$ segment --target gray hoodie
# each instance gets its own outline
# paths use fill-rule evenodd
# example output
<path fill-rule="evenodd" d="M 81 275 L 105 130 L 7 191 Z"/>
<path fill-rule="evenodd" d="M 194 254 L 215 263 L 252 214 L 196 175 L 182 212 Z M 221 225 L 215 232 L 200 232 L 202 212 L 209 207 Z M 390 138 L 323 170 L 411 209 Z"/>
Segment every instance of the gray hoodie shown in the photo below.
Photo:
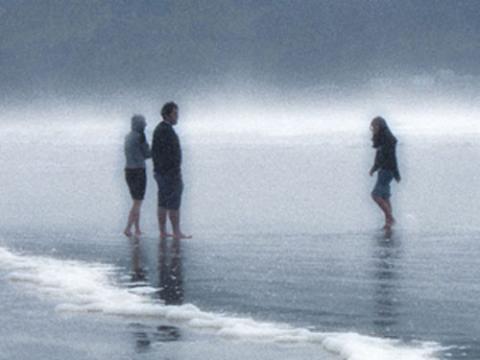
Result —
<path fill-rule="evenodd" d="M 151 154 L 149 145 L 144 134 L 144 130 L 146 126 L 146 122 L 144 116 L 133 116 L 131 122 L 131 131 L 125 138 L 124 149 L 126 160 L 126 169 L 145 168 L 145 159 L 150 158 Z"/>

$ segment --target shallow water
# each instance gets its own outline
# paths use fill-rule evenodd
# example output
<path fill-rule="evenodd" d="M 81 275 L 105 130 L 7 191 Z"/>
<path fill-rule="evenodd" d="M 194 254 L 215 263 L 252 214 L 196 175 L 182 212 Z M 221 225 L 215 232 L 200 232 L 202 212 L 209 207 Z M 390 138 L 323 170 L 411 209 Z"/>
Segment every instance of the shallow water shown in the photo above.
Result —
<path fill-rule="evenodd" d="M 478 145 L 463 141 L 421 141 L 409 137 L 398 147 L 403 183 L 393 185 L 393 202 L 398 224 L 393 236 L 386 238 L 379 229 L 382 218 L 368 196 L 374 180 L 367 176 L 373 150 L 361 143 L 344 146 L 338 143 L 229 145 L 186 143 L 184 222 L 186 229 L 194 233 L 194 239 L 180 243 L 158 242 L 155 224 L 155 188 L 151 176 L 143 211 L 144 235 L 137 244 L 119 235 L 129 206 L 116 142 L 82 145 L 2 142 L 2 161 L 16 171 L 0 174 L 3 189 L 0 270 L 3 321 L 1 346 L 3 353 L 26 359 L 37 353 L 53 359 L 68 353 L 73 358 L 164 358 L 189 359 L 204 356 L 212 359 L 277 358 L 420 359 L 429 358 L 480 359 L 480 287 L 477 283 L 480 229 L 477 218 L 480 194 L 471 184 L 480 177 Z M 19 149 L 29 152 L 27 159 Z M 91 353 L 84 352 L 88 342 Z"/>

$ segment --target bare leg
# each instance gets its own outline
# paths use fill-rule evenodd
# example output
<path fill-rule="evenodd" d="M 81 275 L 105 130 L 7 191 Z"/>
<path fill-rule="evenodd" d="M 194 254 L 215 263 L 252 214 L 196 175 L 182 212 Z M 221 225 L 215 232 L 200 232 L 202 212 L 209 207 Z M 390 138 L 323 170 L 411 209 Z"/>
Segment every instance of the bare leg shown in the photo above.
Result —
<path fill-rule="evenodd" d="M 140 229 L 140 219 L 141 207 L 142 201 L 138 201 L 138 207 L 136 213 L 134 224 L 135 228 L 135 235 L 138 236 L 142 235 L 142 231 Z"/>
<path fill-rule="evenodd" d="M 133 200 L 133 204 L 129 214 L 127 225 L 124 231 L 124 234 L 128 237 L 132 236 L 131 227 L 135 224 L 136 231 L 136 235 L 142 234 L 141 233 L 139 226 L 140 209 L 142 204 L 142 200 Z"/>
<path fill-rule="evenodd" d="M 385 224 L 384 228 L 388 230 L 390 229 L 393 223 L 393 217 L 391 211 L 391 206 L 388 201 L 380 197 L 376 196 L 372 196 L 373 199 L 378 205 L 384 213 L 385 217 Z"/>
<path fill-rule="evenodd" d="M 141 230 L 140 231 L 139 220 L 140 216 L 139 215 L 136 219 L 134 224 L 135 228 L 135 236 L 141 236 L 143 234 Z"/>
<path fill-rule="evenodd" d="M 385 200 L 389 208 L 390 218 L 390 225 L 394 225 L 395 223 L 395 218 L 393 216 L 393 212 L 391 203 L 389 199 L 387 199 Z"/>
<path fill-rule="evenodd" d="M 174 239 L 188 239 L 192 238 L 192 236 L 183 234 L 180 229 L 180 211 L 178 210 L 169 210 L 169 216 L 171 224 L 172 224 L 173 234 Z"/>
<path fill-rule="evenodd" d="M 168 235 L 166 229 L 167 213 L 167 209 L 166 209 L 162 207 L 158 207 L 157 212 L 158 221 L 159 225 L 160 237 L 163 239 L 167 237 Z"/>

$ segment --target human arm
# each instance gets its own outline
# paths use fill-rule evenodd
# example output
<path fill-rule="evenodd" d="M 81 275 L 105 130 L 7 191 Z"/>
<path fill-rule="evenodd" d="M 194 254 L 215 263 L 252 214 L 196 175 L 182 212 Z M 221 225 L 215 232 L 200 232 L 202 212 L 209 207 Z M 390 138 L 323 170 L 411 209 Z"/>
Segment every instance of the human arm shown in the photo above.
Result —
<path fill-rule="evenodd" d="M 152 157 L 152 156 L 151 152 L 150 147 L 147 141 L 146 140 L 142 143 L 141 144 L 141 150 L 143 155 L 145 159 L 148 159 Z"/>
<path fill-rule="evenodd" d="M 381 148 L 380 148 L 378 149 L 377 149 L 373 165 L 369 172 L 370 176 L 374 176 L 372 175 L 381 167 L 382 163 L 382 159 Z"/>

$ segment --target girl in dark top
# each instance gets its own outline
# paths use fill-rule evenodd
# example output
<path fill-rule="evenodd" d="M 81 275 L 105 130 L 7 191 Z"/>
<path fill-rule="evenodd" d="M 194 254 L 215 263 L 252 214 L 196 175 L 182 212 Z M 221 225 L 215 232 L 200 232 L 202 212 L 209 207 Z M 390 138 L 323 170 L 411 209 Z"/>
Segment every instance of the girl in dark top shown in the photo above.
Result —
<path fill-rule="evenodd" d="M 371 177 L 378 170 L 377 181 L 372 193 L 372 198 L 378 205 L 385 214 L 385 223 L 384 230 L 390 231 L 395 221 L 392 212 L 392 208 L 390 200 L 390 184 L 393 178 L 398 182 L 401 178 L 398 169 L 396 155 L 396 148 L 397 140 L 390 130 L 385 120 L 381 117 L 377 117 L 372 120 L 370 127 L 373 134 L 372 138 L 373 146 L 376 150 L 376 154 L 374 164 L 370 171 Z"/>

